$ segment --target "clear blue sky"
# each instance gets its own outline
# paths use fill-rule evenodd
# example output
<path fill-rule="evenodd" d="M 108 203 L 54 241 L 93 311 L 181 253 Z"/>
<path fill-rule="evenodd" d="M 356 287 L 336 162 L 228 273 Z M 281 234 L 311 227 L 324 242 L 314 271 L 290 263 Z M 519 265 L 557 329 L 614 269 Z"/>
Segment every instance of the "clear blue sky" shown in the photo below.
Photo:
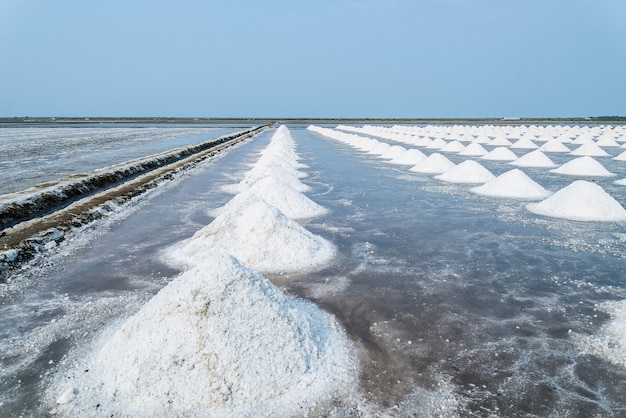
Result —
<path fill-rule="evenodd" d="M 285 1 L 220 0 L 172 1 L 0 0 L 0 116 L 131 116 L 256 117 L 550 117 L 626 115 L 626 0 L 351 0 Z"/>

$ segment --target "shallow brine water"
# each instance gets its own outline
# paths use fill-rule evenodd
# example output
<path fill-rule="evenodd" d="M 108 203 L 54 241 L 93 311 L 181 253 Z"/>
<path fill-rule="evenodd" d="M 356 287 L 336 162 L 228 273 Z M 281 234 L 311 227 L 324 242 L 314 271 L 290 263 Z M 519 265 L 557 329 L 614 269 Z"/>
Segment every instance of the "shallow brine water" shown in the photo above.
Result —
<path fill-rule="evenodd" d="M 122 162 L 183 146 L 201 142 L 206 139 L 220 136 L 235 131 L 233 128 L 151 126 L 120 127 L 112 125 L 104 127 L 4 127 L 0 128 L 0 172 L 4 174 L 0 180 L 0 194 L 13 193 L 41 183 L 56 180 L 70 175 L 103 168 Z"/>
<path fill-rule="evenodd" d="M 312 274 L 267 276 L 288 293 L 310 299 L 336 316 L 360 351 L 360 375 L 358 391 L 362 400 L 340 399 L 337 415 L 458 416 L 609 416 L 626 414 L 626 369 L 581 351 L 581 338 L 597 334 L 610 317 L 598 308 L 602 302 L 625 299 L 626 241 L 622 223 L 587 223 L 545 218 L 527 211 L 523 202 L 482 197 L 469 192 L 469 186 L 444 183 L 380 159 L 295 125 L 291 130 L 308 177 L 301 180 L 313 188 L 307 195 L 331 213 L 309 221 L 306 228 L 336 244 L 340 254 L 330 267 Z M 180 179 L 138 200 L 118 215 L 87 228 L 51 253 L 39 266 L 19 273 L 3 289 L 0 320 L 1 345 L 0 408 L 2 415 L 44 415 L 54 408 L 65 375 L 75 373 L 86 353 L 102 344 L 116 324 L 138 310 L 153 294 L 179 273 L 161 262 L 162 249 L 189 236 L 212 220 L 209 211 L 225 204 L 232 196 L 221 192 L 221 186 L 238 181 L 271 136 L 264 133 L 196 169 Z M 548 190 L 556 191 L 572 180 L 541 169 L 523 170 Z M 623 187 L 601 179 L 597 181 L 622 204 L 626 201 Z M 497 175 L 512 168 L 503 162 L 480 162 Z M 626 174 L 620 164 L 607 159 L 601 161 L 621 179 Z M 447 155 L 451 160 L 462 161 L 457 155 Z"/>

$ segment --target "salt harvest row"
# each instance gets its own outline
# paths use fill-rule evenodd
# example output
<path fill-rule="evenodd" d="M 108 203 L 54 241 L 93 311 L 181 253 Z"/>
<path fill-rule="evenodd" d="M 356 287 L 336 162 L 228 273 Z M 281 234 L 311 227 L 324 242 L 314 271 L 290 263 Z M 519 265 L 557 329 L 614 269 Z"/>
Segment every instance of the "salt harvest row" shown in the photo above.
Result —
<path fill-rule="evenodd" d="M 320 410 L 352 391 L 358 378 L 355 349 L 333 317 L 310 302 L 285 295 L 261 274 L 300 273 L 322 269 L 334 260 L 336 250 L 332 243 L 309 232 L 296 221 L 322 215 L 327 211 L 304 195 L 309 188 L 299 180 L 307 175 L 302 172 L 289 130 L 284 126 L 277 129 L 259 159 L 240 182 L 226 188 L 236 195 L 225 205 L 214 212 L 215 219 L 188 239 L 166 250 L 163 255 L 166 261 L 184 270 L 116 331 L 92 357 L 87 372 L 63 390 L 54 413 L 65 416 L 93 415 L 95 407 L 106 414 L 140 416 L 194 416 L 218 415 L 241 416 L 294 416 L 316 408 Z"/>
<path fill-rule="evenodd" d="M 506 163 L 518 167 L 550 169 L 551 173 L 567 176 L 602 178 L 616 176 L 594 158 L 610 156 L 589 136 L 583 138 L 581 146 L 568 154 L 578 156 L 558 166 L 526 134 L 513 143 L 504 135 L 489 136 L 485 133 L 477 136 L 466 133 L 464 137 L 449 134 L 446 142 L 438 132 L 436 138 L 399 133 L 387 128 L 367 127 L 362 128 L 343 126 L 333 129 L 314 126 L 309 126 L 309 130 L 337 140 L 376 156 L 391 164 L 410 166 L 409 171 L 422 174 L 434 175 L 435 180 L 451 183 L 476 185 L 469 190 L 479 195 L 539 202 L 526 204 L 526 209 L 537 214 L 550 217 L 581 221 L 626 221 L 626 209 L 594 181 L 577 180 L 557 191 L 548 191 L 518 168 L 511 169 L 496 177 L 486 168 L 471 157 Z M 598 142 L 608 147 L 621 146 L 609 133 L 603 133 Z M 568 137 L 562 135 L 551 139 L 544 137 L 546 146 L 552 141 L 562 145 L 568 142 L 575 143 Z M 373 135 L 413 145 L 408 149 L 400 145 L 392 145 L 374 138 Z M 467 158 L 456 165 L 442 153 L 454 153 Z M 519 157 L 511 148 L 526 149 L 538 148 Z M 626 150 L 613 159 L 619 162 L 624 161 L 626 155 Z M 563 152 L 563 148 L 553 151 L 556 147 L 550 146 L 543 149 L 548 152 Z M 490 152 L 480 144 L 487 143 L 494 147 Z M 344 131 L 356 131 L 369 135 L 364 136 Z M 626 179 L 614 182 L 619 185 L 626 184 Z M 621 132 L 614 137 L 622 138 Z M 431 153 L 426 155 L 420 148 Z M 540 139 L 533 135 L 535 142 Z"/>

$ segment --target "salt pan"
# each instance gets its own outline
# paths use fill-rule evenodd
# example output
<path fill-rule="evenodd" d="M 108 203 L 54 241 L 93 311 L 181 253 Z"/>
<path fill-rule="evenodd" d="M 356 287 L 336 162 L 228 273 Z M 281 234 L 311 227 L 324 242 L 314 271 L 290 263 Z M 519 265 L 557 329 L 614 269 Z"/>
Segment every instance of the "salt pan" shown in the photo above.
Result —
<path fill-rule="evenodd" d="M 518 199 L 531 200 L 540 200 L 548 197 L 551 193 L 528 177 L 524 172 L 518 169 L 512 169 L 489 181 L 483 185 L 471 188 L 470 191 L 477 194 L 486 196 Z"/>
<path fill-rule="evenodd" d="M 626 211 L 622 205 L 595 183 L 581 180 L 578 180 L 558 191 L 546 199 L 538 203 L 531 203 L 526 206 L 529 211 L 540 215 L 557 218 L 581 221 L 626 221 Z"/>

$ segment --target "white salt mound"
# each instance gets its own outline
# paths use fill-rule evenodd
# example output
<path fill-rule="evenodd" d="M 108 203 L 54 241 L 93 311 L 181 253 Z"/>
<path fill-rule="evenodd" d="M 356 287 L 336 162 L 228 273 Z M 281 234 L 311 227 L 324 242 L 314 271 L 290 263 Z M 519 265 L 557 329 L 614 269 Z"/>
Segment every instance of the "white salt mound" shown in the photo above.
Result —
<path fill-rule="evenodd" d="M 420 161 L 426 158 L 426 155 L 419 150 L 414 148 L 406 150 L 408 151 L 390 162 L 394 164 L 405 165 L 415 165 Z"/>
<path fill-rule="evenodd" d="M 279 179 L 284 183 L 288 185 L 293 189 L 299 192 L 306 192 L 311 190 L 310 187 L 301 182 L 290 169 L 286 169 L 281 165 L 274 162 L 271 162 L 267 164 L 261 164 L 251 169 L 239 183 L 224 186 L 222 190 L 228 193 L 237 194 L 249 188 L 256 182 L 266 177 L 274 177 Z"/>
<path fill-rule="evenodd" d="M 587 156 L 581 157 L 572 160 L 555 169 L 549 171 L 559 174 L 579 176 L 609 177 L 615 175 L 610 172 L 601 164 L 591 157 Z"/>
<path fill-rule="evenodd" d="M 518 169 L 512 169 L 489 181 L 483 185 L 471 188 L 470 191 L 480 195 L 495 197 L 531 200 L 540 200 L 548 197 L 551 193 L 528 177 L 524 172 Z"/>
<path fill-rule="evenodd" d="M 487 152 L 486 150 L 483 146 L 478 143 L 471 143 L 461 151 L 460 150 L 459 155 L 468 156 L 482 156 L 488 153 Z"/>
<path fill-rule="evenodd" d="M 444 172 L 450 169 L 456 165 L 447 158 L 441 154 L 437 153 L 433 153 L 425 159 L 417 163 L 416 165 L 409 169 L 409 171 L 428 174 L 439 174 Z"/>
<path fill-rule="evenodd" d="M 542 152 L 538 150 L 536 150 L 528 153 L 516 160 L 509 164 L 522 167 L 547 168 L 556 166 L 553 161 Z"/>
<path fill-rule="evenodd" d="M 535 149 L 539 147 L 530 139 L 522 138 L 517 141 L 511 145 L 511 148 L 518 149 Z"/>
<path fill-rule="evenodd" d="M 397 145 L 393 145 L 385 151 L 386 152 L 381 155 L 381 158 L 392 160 L 396 158 L 400 157 L 405 153 L 407 152 L 407 149 L 401 146 Z"/>
<path fill-rule="evenodd" d="M 495 176 L 487 169 L 479 163 L 473 160 L 465 160 L 442 174 L 435 176 L 435 179 L 452 183 L 465 183 L 470 184 L 481 183 L 485 183 L 495 178 Z"/>
<path fill-rule="evenodd" d="M 195 233 L 191 238 L 174 246 L 168 251 L 169 261 L 176 265 L 193 267 L 207 257 L 216 252 L 228 253 L 238 258 L 244 265 L 260 272 L 273 274 L 305 272 L 318 270 L 330 264 L 336 255 L 336 249 L 331 243 L 320 237 L 313 234 L 297 223 L 286 216 L 276 208 L 263 201 L 255 201 L 233 207 L 232 210 L 223 212 L 208 225 Z"/>
<path fill-rule="evenodd" d="M 369 153 L 378 155 L 382 155 L 392 146 L 387 143 L 381 142 L 379 141 L 378 143 L 370 147 L 368 151 Z"/>
<path fill-rule="evenodd" d="M 551 139 L 544 144 L 538 149 L 541 151 L 546 152 L 561 153 L 565 153 L 570 152 L 570 149 L 565 145 L 561 142 L 555 139 Z"/>
<path fill-rule="evenodd" d="M 212 255 L 204 263 L 174 279 L 116 332 L 95 358 L 91 374 L 96 376 L 94 385 L 77 396 L 91 398 L 69 405 L 79 409 L 81 403 L 90 408 L 99 402 L 101 411 L 122 416 L 289 416 L 302 415 L 319 403 L 329 403 L 334 397 L 345 396 L 357 379 L 356 353 L 353 347 L 333 318 L 310 302 L 288 297 L 262 276 L 242 266 L 235 258 L 224 255 Z"/>
<path fill-rule="evenodd" d="M 461 151 L 465 149 L 466 146 L 461 142 L 457 140 L 450 142 L 444 147 L 440 149 L 443 152 L 454 152 L 456 153 Z"/>
<path fill-rule="evenodd" d="M 613 158 L 613 160 L 620 161 L 626 161 L 626 151 L 623 151 L 623 152 Z"/>
<path fill-rule="evenodd" d="M 602 189 L 602 187 L 592 182 L 578 180 L 558 191 L 551 196 L 541 202 L 528 204 L 526 207 L 529 211 L 540 215 L 557 218 L 580 221 L 626 221 L 626 211 L 620 203 Z"/>
<path fill-rule="evenodd" d="M 609 156 L 609 154 L 600 147 L 593 142 L 589 142 L 582 145 L 570 153 L 571 155 L 584 156 Z"/>
<path fill-rule="evenodd" d="M 626 367 L 626 300 L 605 302 L 601 306 L 601 310 L 607 313 L 611 316 L 611 320 L 602 327 L 598 335 L 587 336 L 583 335 L 577 336 L 576 342 L 581 351 L 585 354 L 593 355 L 605 360 L 618 366 Z"/>
<path fill-rule="evenodd" d="M 237 206 L 254 201 L 261 200 L 277 208 L 288 217 L 295 220 L 309 219 L 327 214 L 328 210 L 313 201 L 303 194 L 295 190 L 279 178 L 273 177 L 265 177 L 252 184 L 249 188 L 236 195 L 224 206 L 212 212 L 212 216 L 218 216 L 223 213 L 230 211 Z"/>
<path fill-rule="evenodd" d="M 497 147 L 491 151 L 481 157 L 481 159 L 495 161 L 514 161 L 518 159 L 518 156 L 512 151 L 508 148 L 504 147 Z"/>

